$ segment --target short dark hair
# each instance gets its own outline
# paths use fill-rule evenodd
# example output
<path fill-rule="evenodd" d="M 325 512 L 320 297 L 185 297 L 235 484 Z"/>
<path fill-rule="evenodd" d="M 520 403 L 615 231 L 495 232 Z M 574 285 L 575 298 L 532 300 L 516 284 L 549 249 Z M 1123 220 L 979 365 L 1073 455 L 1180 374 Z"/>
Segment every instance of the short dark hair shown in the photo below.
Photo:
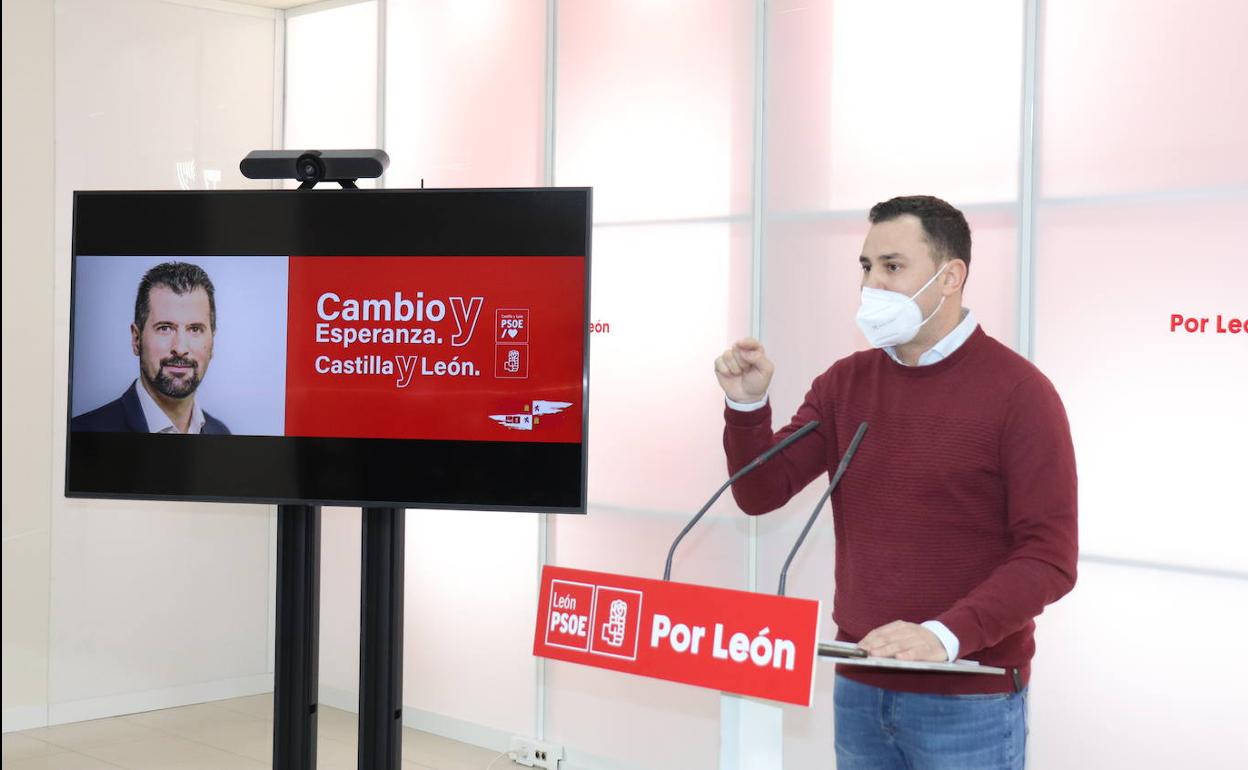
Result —
<path fill-rule="evenodd" d="M 172 290 L 175 294 L 184 295 L 192 292 L 197 289 L 203 289 L 208 297 L 210 312 L 210 323 L 212 330 L 216 330 L 215 291 L 212 281 L 203 269 L 197 265 L 183 262 L 167 262 L 158 265 L 147 271 L 140 282 L 135 302 L 134 323 L 141 332 L 144 328 L 150 312 L 150 293 L 152 288 L 162 286 Z"/>
<path fill-rule="evenodd" d="M 872 224 L 890 221 L 906 214 L 913 215 L 919 219 L 934 258 L 938 261 L 961 258 L 969 270 L 972 243 L 970 229 L 962 212 L 947 202 L 933 196 L 918 195 L 897 197 L 875 204 L 869 212 L 869 219 Z"/>

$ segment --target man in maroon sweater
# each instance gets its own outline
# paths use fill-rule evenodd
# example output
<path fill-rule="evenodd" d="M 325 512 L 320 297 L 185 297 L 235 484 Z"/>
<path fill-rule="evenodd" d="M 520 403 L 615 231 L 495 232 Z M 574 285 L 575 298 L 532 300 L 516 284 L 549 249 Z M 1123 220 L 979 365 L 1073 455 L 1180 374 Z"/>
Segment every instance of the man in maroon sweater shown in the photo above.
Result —
<path fill-rule="evenodd" d="M 869 422 L 868 432 L 832 499 L 835 537 L 835 591 L 833 615 L 840 640 L 854 642 L 872 655 L 925 662 L 968 658 L 1009 669 L 1009 676 L 955 674 L 839 666 L 835 691 L 837 768 L 1021 768 L 1025 756 L 1027 686 L 1034 649 L 1034 618 L 1074 586 L 1077 560 L 1076 470 L 1068 423 L 1062 403 L 1049 380 L 1031 363 L 984 333 L 961 300 L 970 265 L 971 236 L 961 211 L 929 195 L 890 199 L 873 207 L 861 257 L 863 298 L 856 321 L 874 348 L 842 358 L 817 378 L 790 423 L 773 435 L 767 392 L 774 368 L 757 339 L 740 340 L 714 362 L 726 399 L 724 445 L 732 472 L 810 420 L 820 420 L 820 427 L 734 486 L 734 497 L 744 512 L 755 516 L 779 508 L 820 474 L 831 473 L 861 421 Z"/>

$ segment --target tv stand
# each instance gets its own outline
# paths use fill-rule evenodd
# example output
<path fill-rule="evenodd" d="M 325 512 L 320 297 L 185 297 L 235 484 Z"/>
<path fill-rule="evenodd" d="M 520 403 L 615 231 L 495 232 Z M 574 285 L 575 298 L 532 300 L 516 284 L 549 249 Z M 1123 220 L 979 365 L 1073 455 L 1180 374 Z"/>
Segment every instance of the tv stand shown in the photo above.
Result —
<path fill-rule="evenodd" d="M 275 650 L 273 767 L 285 770 L 315 770 L 319 671 L 319 633 L 321 510 L 317 505 L 278 505 L 277 606 Z M 367 507 L 362 509 L 361 566 L 361 619 L 358 754 L 359 770 L 399 770 L 401 761 L 403 660 L 405 508 Z"/>

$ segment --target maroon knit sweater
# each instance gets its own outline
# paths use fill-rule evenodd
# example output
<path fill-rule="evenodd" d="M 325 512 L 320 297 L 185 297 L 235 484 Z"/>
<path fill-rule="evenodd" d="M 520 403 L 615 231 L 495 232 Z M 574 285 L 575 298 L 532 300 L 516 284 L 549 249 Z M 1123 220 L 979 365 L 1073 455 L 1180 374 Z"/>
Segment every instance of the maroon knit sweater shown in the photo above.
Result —
<path fill-rule="evenodd" d="M 820 420 L 819 428 L 734 485 L 733 494 L 742 510 L 755 516 L 776 509 L 822 473 L 831 474 L 861 421 L 870 427 L 832 499 L 835 539 L 835 592 L 833 613 L 839 640 L 857 642 L 871 630 L 895 620 L 943 622 L 959 640 L 959 657 L 1017 670 L 1026 684 L 1034 651 L 1034 618 L 1073 587 L 1076 577 L 1077 543 L 1076 470 L 1067 417 L 1054 387 L 1036 367 L 976 327 L 971 337 L 943 361 L 920 367 L 901 366 L 881 350 L 861 351 L 838 361 L 817 379 L 789 425 L 772 435 L 770 405 L 749 413 L 726 408 L 724 442 L 731 472 L 810 420 Z M 1012 677 L 874 669 L 841 665 L 837 672 L 863 683 L 894 690 L 935 693 L 981 693 L 1013 690 Z"/>

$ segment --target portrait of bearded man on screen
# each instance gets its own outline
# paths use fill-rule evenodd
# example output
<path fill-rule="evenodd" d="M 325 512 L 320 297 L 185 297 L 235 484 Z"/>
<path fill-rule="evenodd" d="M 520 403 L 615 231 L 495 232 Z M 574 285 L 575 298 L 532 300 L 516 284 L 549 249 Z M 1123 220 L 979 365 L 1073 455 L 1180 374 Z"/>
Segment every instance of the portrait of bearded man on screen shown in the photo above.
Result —
<path fill-rule="evenodd" d="M 216 326 L 215 288 L 207 273 L 199 265 L 183 262 L 166 262 L 149 269 L 138 285 L 133 322 L 130 326 L 131 348 L 139 363 L 138 377 L 120 397 L 96 409 L 73 418 L 70 430 L 77 431 L 194 434 L 230 434 L 226 425 L 203 410 L 194 396 L 207 371 L 212 358 Z"/>

